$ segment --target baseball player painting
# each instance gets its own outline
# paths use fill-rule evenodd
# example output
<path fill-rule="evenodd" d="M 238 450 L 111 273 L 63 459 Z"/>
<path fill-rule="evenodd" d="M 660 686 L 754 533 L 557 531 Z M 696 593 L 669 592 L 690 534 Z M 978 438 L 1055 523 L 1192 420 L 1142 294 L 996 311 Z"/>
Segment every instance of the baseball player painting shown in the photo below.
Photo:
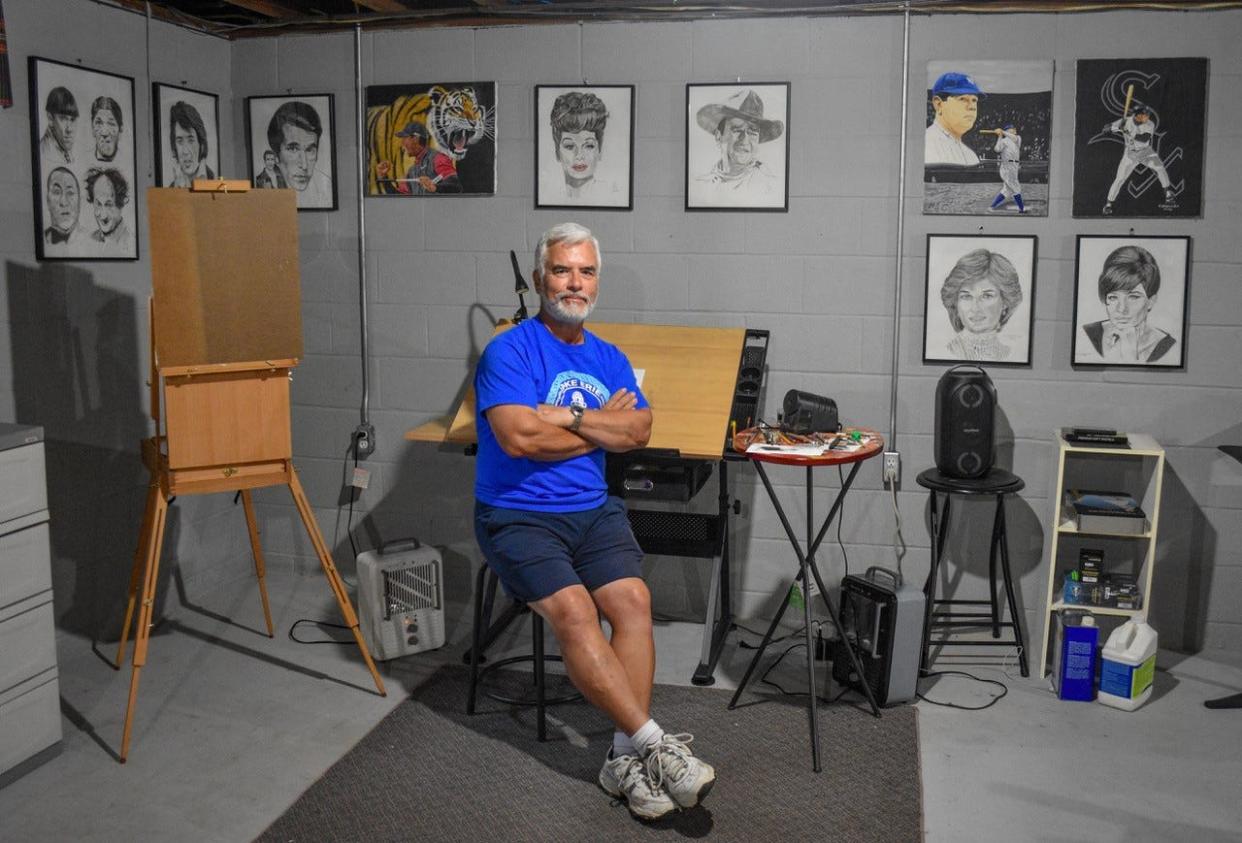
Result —
<path fill-rule="evenodd" d="M 1022 140 L 1013 123 L 1006 123 L 1003 128 L 994 130 L 997 136 L 994 149 L 998 156 L 998 167 L 1002 185 L 1001 189 L 992 202 L 988 210 L 994 212 L 1001 210 L 1007 200 L 1012 199 L 1020 214 L 1025 214 L 1026 210 L 1019 182 L 1019 161 Z"/>
<path fill-rule="evenodd" d="M 1131 58 L 1127 59 L 1079 59 L 1076 65 L 1075 143 L 1073 161 L 1073 217 L 1078 218 L 1194 218 L 1203 214 L 1204 139 L 1208 61 L 1203 58 Z M 1027 157 L 1030 137 L 1023 146 L 1023 157 Z M 1028 132 L 1020 118 L 1014 122 Z M 1023 179 L 1028 164 L 1023 160 Z"/>
<path fill-rule="evenodd" d="M 1169 213 L 1177 207 L 1176 195 L 1173 191 L 1168 173 L 1158 153 L 1153 146 L 1153 139 L 1156 135 L 1157 123 L 1151 109 L 1145 106 L 1140 106 L 1134 110 L 1132 115 L 1117 120 L 1109 125 L 1108 131 L 1124 137 L 1124 151 L 1117 167 L 1115 179 L 1109 189 L 1106 202 L 1101 213 L 1112 216 L 1114 210 L 1113 204 L 1122 188 L 1137 168 L 1145 167 L 1157 176 L 1166 198 L 1158 207 Z"/>

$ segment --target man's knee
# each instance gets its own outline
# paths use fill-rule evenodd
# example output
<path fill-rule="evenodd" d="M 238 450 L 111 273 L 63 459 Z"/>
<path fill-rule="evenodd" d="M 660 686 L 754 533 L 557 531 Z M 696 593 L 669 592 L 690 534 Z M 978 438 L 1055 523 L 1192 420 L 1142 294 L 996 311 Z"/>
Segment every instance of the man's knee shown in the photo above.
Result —
<path fill-rule="evenodd" d="M 592 626 L 598 628 L 598 611 L 588 592 L 581 586 L 570 586 L 556 592 L 548 597 L 531 604 L 532 608 L 540 614 L 550 624 L 558 638 L 565 634 L 572 634 L 577 630 Z"/>
<path fill-rule="evenodd" d="M 651 596 L 645 582 L 640 579 L 631 577 L 615 581 L 596 590 L 593 595 L 603 614 L 614 627 L 619 625 L 640 623 L 649 625 L 651 621 Z"/>

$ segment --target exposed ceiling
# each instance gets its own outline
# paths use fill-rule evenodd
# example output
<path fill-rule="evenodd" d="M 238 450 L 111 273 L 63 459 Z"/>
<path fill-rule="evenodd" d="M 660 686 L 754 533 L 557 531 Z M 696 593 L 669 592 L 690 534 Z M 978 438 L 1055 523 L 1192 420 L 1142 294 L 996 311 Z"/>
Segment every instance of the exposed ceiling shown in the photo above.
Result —
<path fill-rule="evenodd" d="M 149 0 L 93 0 L 228 38 L 273 35 L 288 31 L 320 31 L 350 29 L 357 23 L 366 28 L 488 26 L 513 24 L 694 19 L 798 15 L 811 16 L 902 13 L 907 7 L 918 13 L 984 12 L 1095 11 L 1135 8 L 1194 11 L 1242 6 L 1242 0 L 1166 0 L 1162 2 L 1126 2 L 1122 0 L 887 0 L 751 0 L 742 3 L 723 0 L 473 0 Z"/>

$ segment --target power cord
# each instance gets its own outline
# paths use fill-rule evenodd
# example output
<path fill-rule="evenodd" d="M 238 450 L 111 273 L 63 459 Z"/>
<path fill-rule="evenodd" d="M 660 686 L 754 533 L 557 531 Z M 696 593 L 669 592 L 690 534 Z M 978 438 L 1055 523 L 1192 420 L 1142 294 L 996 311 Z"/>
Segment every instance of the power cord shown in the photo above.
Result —
<path fill-rule="evenodd" d="M 896 483 L 890 483 L 891 500 L 895 518 L 895 529 L 893 539 L 898 575 L 903 577 L 903 564 L 907 549 L 902 530 L 902 521 L 897 498 Z"/>
<path fill-rule="evenodd" d="M 848 554 L 842 540 L 842 524 L 844 520 L 844 511 L 845 501 L 843 497 L 836 517 L 837 521 L 837 541 L 843 556 L 844 564 L 844 576 L 849 576 L 849 563 Z M 845 483 L 842 466 L 838 463 L 839 487 L 843 487 Z"/>
<path fill-rule="evenodd" d="M 1000 693 L 990 699 L 987 703 L 977 706 L 968 706 L 955 703 L 933 700 L 916 690 L 916 696 L 921 700 L 933 705 L 968 711 L 980 711 L 991 707 L 1008 694 L 1008 688 L 1003 682 L 979 677 L 964 671 L 950 670 L 948 671 L 930 671 L 921 675 L 919 679 L 947 676 L 958 676 L 965 677 L 980 683 L 997 686 L 1001 689 Z"/>
<path fill-rule="evenodd" d="M 352 639 L 346 640 L 340 640 L 331 638 L 316 640 L 308 640 L 299 638 L 293 633 L 297 626 L 304 623 L 311 624 L 325 628 L 348 630 L 351 628 L 344 625 L 311 619 L 304 618 L 296 621 L 290 626 L 288 633 L 288 637 L 295 642 L 301 644 L 347 644 L 352 645 L 355 643 Z"/>
<path fill-rule="evenodd" d="M 795 697 L 808 696 L 808 692 L 790 691 L 767 677 L 775 667 L 780 664 L 789 653 L 795 649 L 805 646 L 805 642 L 797 642 L 786 648 L 781 654 L 764 672 L 759 679 L 761 683 L 777 689 L 782 695 Z M 824 704 L 831 704 L 838 701 L 852 689 L 846 686 L 833 697 L 829 698 L 817 694 L 817 699 Z"/>

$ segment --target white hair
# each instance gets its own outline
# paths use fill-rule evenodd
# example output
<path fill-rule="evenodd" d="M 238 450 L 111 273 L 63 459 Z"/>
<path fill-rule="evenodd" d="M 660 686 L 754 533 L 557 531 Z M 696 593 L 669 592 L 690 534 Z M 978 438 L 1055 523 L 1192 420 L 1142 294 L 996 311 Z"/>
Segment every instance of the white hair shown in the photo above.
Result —
<path fill-rule="evenodd" d="M 596 271 L 602 267 L 602 255 L 598 241 L 589 229 L 579 224 L 572 222 L 566 222 L 554 226 L 543 233 L 537 248 L 536 254 L 535 271 L 542 276 L 549 248 L 553 245 L 561 243 L 572 245 L 588 242 L 592 244 L 596 252 Z"/>

